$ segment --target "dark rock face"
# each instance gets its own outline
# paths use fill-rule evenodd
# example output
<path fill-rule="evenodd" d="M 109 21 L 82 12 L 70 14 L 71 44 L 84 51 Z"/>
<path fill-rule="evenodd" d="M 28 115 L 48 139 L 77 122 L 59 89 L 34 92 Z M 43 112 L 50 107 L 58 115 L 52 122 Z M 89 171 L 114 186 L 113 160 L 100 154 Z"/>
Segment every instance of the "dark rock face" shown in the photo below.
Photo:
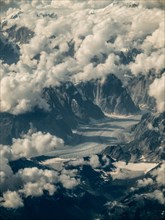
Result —
<path fill-rule="evenodd" d="M 17 26 L 15 25 L 10 28 L 5 31 L 8 33 L 8 38 L 13 40 L 14 42 L 18 42 L 22 44 L 29 43 L 30 39 L 34 36 L 34 32 L 27 28 L 28 27 L 23 27 L 17 28 Z"/>
<path fill-rule="evenodd" d="M 165 112 L 164 112 L 160 114 L 154 114 L 148 113 L 144 115 L 139 123 L 133 127 L 132 128 L 132 132 L 134 139 L 134 140 L 129 143 L 122 146 L 118 145 L 119 146 L 108 147 L 103 153 L 108 154 L 115 158 L 119 160 L 130 161 L 137 161 L 141 160 L 142 155 L 144 157 L 146 161 L 151 162 L 151 161 L 158 162 L 163 159 L 164 161 L 165 157 L 165 134 L 164 136 L 165 130 Z"/>
<path fill-rule="evenodd" d="M 147 198 L 142 194 L 148 192 L 148 188 L 147 190 L 145 189 L 146 190 L 142 193 L 143 192 L 135 192 L 138 194 L 134 195 L 131 194 L 118 203 L 116 204 L 111 203 L 108 208 L 105 212 L 107 214 L 103 215 L 106 216 L 102 219 L 106 220 L 110 219 L 115 220 L 122 220 L 124 219 L 133 220 L 131 219 L 140 220 L 144 219 L 149 220 L 149 219 L 156 220 L 163 220 L 165 216 L 163 211 L 163 205 L 157 202 Z"/>
<path fill-rule="evenodd" d="M 52 89 L 54 88 L 50 88 L 45 90 L 43 95 L 46 99 L 49 104 L 51 109 L 60 112 L 68 123 L 69 124 L 76 124 L 76 122 L 84 122 L 88 123 L 90 120 L 90 118 L 96 119 L 100 119 L 104 117 L 104 115 L 98 106 L 94 104 L 91 100 L 85 99 L 82 96 L 76 88 L 71 82 L 61 84 L 59 87 Z"/>
<path fill-rule="evenodd" d="M 139 75 L 130 80 L 129 84 L 128 82 L 128 88 L 127 86 L 130 95 L 135 104 L 139 106 L 140 107 L 150 109 L 150 111 L 153 110 L 155 110 L 156 104 L 154 98 L 149 96 L 148 91 L 149 91 L 149 87 L 154 80 L 155 78 L 154 74 L 150 73 L 152 74 L 144 75 Z"/>
<path fill-rule="evenodd" d="M 164 137 L 165 129 L 165 112 L 164 112 L 160 114 L 153 114 L 149 113 L 144 115 L 139 123 L 133 127 L 133 131 L 135 139 L 135 145 L 136 147 L 139 151 L 142 156 L 143 154 L 145 158 L 146 157 L 151 161 L 155 160 L 158 161 L 164 158 L 165 154 L 165 147 L 164 149 L 165 143 L 165 135 Z M 129 145 L 134 145 L 132 144 L 131 144 Z"/>
<path fill-rule="evenodd" d="M 32 128 L 38 131 L 47 132 L 48 132 L 53 135 L 55 135 L 66 140 L 70 135 L 71 137 L 72 133 L 71 129 L 65 122 L 62 118 L 58 118 L 56 114 L 53 113 L 55 112 L 47 113 L 37 111 L 34 112 L 20 115 L 16 116 L 11 114 L 5 113 L 1 113 L 0 116 L 0 138 L 1 136 L 0 143 L 3 144 L 11 144 L 12 142 L 12 138 L 19 138 L 22 134 L 26 134 L 30 128 Z"/>
<path fill-rule="evenodd" d="M 0 59 L 5 62 L 5 63 L 10 64 L 18 62 L 20 54 L 19 53 L 19 47 L 15 44 L 8 41 L 9 40 L 4 37 L 6 36 L 4 36 L 0 33 Z"/>
<path fill-rule="evenodd" d="M 95 103 L 100 107 L 102 111 L 109 113 L 129 114 L 136 113 L 140 110 L 136 107 L 127 91 L 124 87 L 121 81 L 113 74 L 109 74 L 104 81 L 101 81 L 100 79 L 88 81 L 89 82 L 83 82 L 78 85 L 77 86 L 78 90 L 86 97 L 87 97 Z"/>
<path fill-rule="evenodd" d="M 3 32 L 3 28 L 1 28 L 0 29 L 1 33 L 0 34 L 0 49 L 1 47 L 0 54 L 0 59 L 4 61 L 4 62 L 8 64 L 17 63 L 19 60 L 20 55 L 20 51 L 19 44 L 25 44 L 29 43 L 30 39 L 34 36 L 34 32 L 25 27 L 16 28 L 18 27 L 15 25 L 4 31 Z M 4 33 L 8 35 L 9 36 L 5 37 Z M 3 27 L 3 25 L 1 26 Z"/>
<path fill-rule="evenodd" d="M 37 131 L 48 132 L 53 135 L 55 135 L 65 140 L 66 141 L 72 134 L 72 128 L 74 128 L 80 123 L 88 123 L 92 117 L 94 119 L 99 119 L 104 117 L 104 115 L 98 106 L 94 104 L 89 100 L 84 100 L 72 83 L 66 83 L 56 88 L 50 88 L 44 89 L 43 94 L 43 98 L 46 99 L 50 106 L 50 112 L 44 112 L 38 109 L 34 109 L 33 112 L 20 115 L 14 115 L 6 113 L 0 113 L 0 138 L 1 136 L 0 143 L 3 144 L 11 144 L 13 138 L 18 138 L 22 134 L 26 133 L 31 127 L 37 130 Z"/>
<path fill-rule="evenodd" d="M 7 209 L 0 206 L 0 219 L 4 220 L 8 219 L 12 220 L 31 219 L 33 220 L 38 219 L 44 220 L 48 218 L 54 220 L 52 219 L 66 220 L 64 219 L 73 220 L 92 220 L 96 219 L 107 220 L 111 219 L 116 220 L 122 220 L 126 218 L 130 220 L 135 219 L 157 220 L 161 219 L 163 220 L 165 216 L 164 209 L 164 205 L 153 199 L 146 196 L 148 192 L 152 194 L 156 190 L 161 190 L 161 186 L 153 180 L 153 183 L 148 190 L 148 186 L 141 188 L 137 187 L 137 180 L 141 180 L 144 178 L 153 178 L 151 173 L 148 173 L 142 176 L 136 178 L 119 180 L 121 179 L 113 179 L 110 174 L 105 173 L 108 172 L 114 171 L 115 167 L 113 164 L 114 160 L 110 157 L 106 156 L 109 161 L 107 164 L 103 155 L 98 155 L 100 166 L 95 169 L 90 164 L 79 164 L 75 165 L 71 164 L 71 161 L 64 163 L 64 169 L 70 171 L 68 170 L 76 169 L 77 173 L 77 177 L 80 181 L 76 187 L 71 189 L 67 189 L 57 182 L 57 191 L 51 196 L 45 191 L 43 196 L 36 197 L 30 196 L 23 198 L 24 203 L 24 207 L 17 209 Z M 39 169 L 52 169 L 36 163 L 38 161 L 28 160 L 24 158 L 10 162 L 10 166 L 15 174 L 20 168 L 31 167 L 36 167 Z M 89 162 L 90 157 L 83 158 L 84 162 Z M 133 186 L 134 191 L 130 190 Z"/>
<path fill-rule="evenodd" d="M 135 62 L 136 56 L 142 52 L 141 50 L 135 48 L 131 48 L 133 49 L 129 49 L 128 51 L 124 51 L 126 52 L 121 51 L 118 53 L 117 54 L 120 58 L 121 63 L 125 65 L 129 64 L 131 62 Z"/>

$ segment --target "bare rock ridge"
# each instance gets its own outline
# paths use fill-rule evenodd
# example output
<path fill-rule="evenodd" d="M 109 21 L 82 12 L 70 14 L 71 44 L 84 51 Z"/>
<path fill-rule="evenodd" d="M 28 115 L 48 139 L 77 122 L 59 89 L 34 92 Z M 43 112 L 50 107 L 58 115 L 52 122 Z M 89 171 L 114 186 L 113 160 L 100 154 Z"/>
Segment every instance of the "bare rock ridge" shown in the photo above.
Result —
<path fill-rule="evenodd" d="M 0 59 L 4 62 L 10 64 L 18 62 L 20 54 L 19 53 L 19 49 L 18 45 L 8 41 L 8 40 L 1 32 L 0 35 L 0 49 L 1 47 L 0 54 Z"/>
<path fill-rule="evenodd" d="M 126 89 L 123 85 L 121 81 L 113 74 L 109 74 L 104 80 L 100 79 L 92 80 L 86 82 L 82 82 L 77 85 L 78 90 L 80 91 L 82 95 L 89 99 L 99 106 L 101 110 L 107 113 L 128 114 L 133 114 L 138 112 L 139 108 L 135 105 Z"/>
<path fill-rule="evenodd" d="M 110 155 L 114 158 L 118 160 L 130 161 L 135 162 L 139 161 L 158 162 L 165 159 L 165 134 L 164 136 L 165 130 L 165 112 L 157 114 L 150 113 L 144 114 L 140 122 L 134 126 L 132 128 L 133 141 L 130 142 L 126 144 L 115 146 L 107 147 L 104 152 L 105 154 Z"/>
<path fill-rule="evenodd" d="M 1 143 L 6 144 L 11 143 L 12 138 L 18 138 L 22 134 L 27 132 L 30 128 L 30 126 L 34 127 L 36 130 L 50 133 L 66 140 L 72 135 L 72 129 L 76 127 L 80 123 L 89 123 L 91 119 L 100 119 L 104 117 L 103 111 L 110 113 L 118 113 L 122 114 L 137 113 L 139 110 L 134 104 L 126 90 L 122 85 L 121 81 L 114 75 L 111 73 L 103 83 L 99 80 L 83 83 L 75 87 L 71 82 L 62 83 L 61 85 L 53 88 L 44 88 L 42 97 L 46 100 L 50 107 L 50 112 L 43 112 L 43 110 L 36 108 L 31 112 L 19 115 L 14 115 L 6 113 L 0 113 L 0 123 L 3 129 L 0 129 L 1 137 Z"/>
<path fill-rule="evenodd" d="M 50 133 L 66 140 L 72 136 L 72 129 L 76 127 L 80 123 L 88 123 L 92 117 L 94 119 L 99 119 L 104 117 L 103 113 L 98 106 L 94 104 L 89 100 L 83 100 L 80 94 L 77 90 L 72 83 L 68 82 L 56 88 L 45 88 L 43 92 L 43 97 L 46 99 L 50 106 L 50 111 L 46 112 L 40 109 L 36 108 L 31 112 L 26 113 L 18 115 L 13 115 L 9 113 L 0 113 L 0 138 L 1 136 L 0 142 L 3 144 L 11 144 L 12 138 L 18 138 L 22 134 L 26 133 L 31 127 L 39 131 L 46 132 Z"/>
<path fill-rule="evenodd" d="M 128 84 L 127 88 L 130 95 L 134 103 L 141 108 L 150 109 L 150 111 L 155 111 L 156 106 L 155 99 L 148 94 L 149 88 L 152 83 L 153 82 L 155 78 L 155 74 L 153 73 L 151 73 L 147 75 L 139 75 L 135 77 L 131 78 L 131 79 Z"/>

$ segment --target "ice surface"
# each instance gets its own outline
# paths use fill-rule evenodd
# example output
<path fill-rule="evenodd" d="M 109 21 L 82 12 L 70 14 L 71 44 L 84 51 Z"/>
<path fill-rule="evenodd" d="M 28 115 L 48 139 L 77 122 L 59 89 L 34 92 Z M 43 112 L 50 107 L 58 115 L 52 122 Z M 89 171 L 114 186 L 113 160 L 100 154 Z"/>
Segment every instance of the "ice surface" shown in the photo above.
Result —
<path fill-rule="evenodd" d="M 54 156 L 62 158 L 77 158 L 91 155 L 100 153 L 103 150 L 108 146 L 116 144 L 120 142 L 121 142 L 121 135 L 127 134 L 127 128 L 132 125 L 137 123 L 140 119 L 142 115 L 131 115 L 127 116 L 119 115 L 106 115 L 108 116 L 104 119 L 96 121 L 92 121 L 90 124 L 86 125 L 82 125 L 76 130 L 74 130 L 75 136 L 75 140 L 73 140 L 73 144 L 69 145 L 67 145 L 63 148 L 56 148 L 58 149 L 46 155 L 53 156 Z"/>

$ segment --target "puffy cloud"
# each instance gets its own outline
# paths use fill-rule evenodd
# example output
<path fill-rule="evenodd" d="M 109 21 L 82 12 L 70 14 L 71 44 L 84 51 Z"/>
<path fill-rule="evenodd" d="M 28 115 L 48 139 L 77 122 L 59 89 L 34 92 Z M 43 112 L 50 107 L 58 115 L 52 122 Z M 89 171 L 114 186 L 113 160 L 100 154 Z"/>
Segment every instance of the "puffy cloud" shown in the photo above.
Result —
<path fill-rule="evenodd" d="M 78 178 L 76 178 L 77 172 L 77 170 L 75 169 L 69 170 L 63 169 L 61 174 L 59 178 L 60 182 L 62 183 L 63 187 L 67 189 L 71 189 L 77 186 L 80 182 Z"/>
<path fill-rule="evenodd" d="M 3 194 L 3 199 L 1 196 L 0 201 L 0 206 L 2 206 L 6 208 L 19 208 L 23 206 L 23 202 L 19 194 L 15 191 L 8 191 Z"/>
<path fill-rule="evenodd" d="M 87 64 L 84 68 L 83 71 L 78 73 L 79 74 L 73 75 L 73 80 L 77 81 L 76 82 L 89 80 L 92 79 L 103 78 L 103 79 L 110 73 L 114 73 L 120 77 L 119 68 L 117 64 L 118 62 L 119 64 L 119 57 L 114 55 L 113 53 L 109 55 L 106 60 L 105 63 L 102 63 L 98 64 L 95 68 L 94 65 L 91 63 Z"/>
<path fill-rule="evenodd" d="M 64 143 L 62 139 L 55 137 L 57 136 L 53 136 L 49 133 L 45 133 L 39 132 L 34 133 L 30 131 L 29 130 L 28 134 L 23 135 L 22 137 L 17 139 L 13 139 L 13 144 L 10 146 L 0 145 L 0 149 L 1 157 L 8 161 L 9 160 L 17 159 L 23 157 L 30 157 L 38 155 L 41 155 L 52 151 L 56 149 L 64 146 Z"/>
<path fill-rule="evenodd" d="M 130 63 L 130 68 L 133 74 L 138 75 L 140 73 L 148 74 L 146 73 L 150 72 L 148 71 L 154 69 L 157 73 L 161 72 L 161 71 L 164 67 L 164 60 L 165 58 L 163 53 L 162 52 L 163 50 L 158 51 L 160 52 L 154 52 L 149 55 L 147 54 L 142 53 L 136 56 L 135 62 Z"/>
<path fill-rule="evenodd" d="M 51 197 L 56 192 L 56 188 L 55 184 L 59 182 L 60 180 L 57 172 L 49 170 L 42 170 L 35 167 L 32 168 L 30 168 L 20 169 L 16 174 L 10 173 L 5 173 L 6 176 L 7 174 L 10 181 L 6 182 L 5 181 L 6 189 L 2 188 L 3 184 L 2 181 L 0 185 L 3 192 L 4 191 L 11 187 L 11 183 L 14 191 L 7 191 L 3 193 L 3 198 L 0 198 L 0 206 L 3 206 L 7 208 L 17 208 L 23 206 L 23 201 L 21 198 L 32 196 L 36 197 L 37 196 L 42 196 L 44 193 L 44 191 L 47 191 Z M 17 180 L 17 182 L 15 181 L 13 180 Z"/>
<path fill-rule="evenodd" d="M 156 100 L 157 105 L 157 109 L 160 113 L 161 112 L 165 111 L 165 73 L 164 73 L 161 78 L 156 78 L 154 81 L 150 86 L 149 91 L 149 95 L 154 97 Z"/>
<path fill-rule="evenodd" d="M 3 172 L 0 172 L 1 176 L 0 190 L 4 197 L 0 197 L 0 206 L 2 206 L 8 208 L 18 208 L 23 206 L 23 199 L 30 196 L 35 197 L 42 196 L 46 190 L 50 196 L 54 195 L 54 193 L 58 190 L 59 186 L 59 182 L 64 188 L 68 189 L 72 189 L 77 186 L 80 182 L 80 181 L 77 177 L 77 170 L 68 170 L 62 169 L 61 173 L 53 170 L 43 169 L 45 170 L 39 169 L 36 167 L 20 169 L 17 173 L 13 174 L 13 173 L 8 163 L 7 161 L 5 167 L 3 164 Z"/>
<path fill-rule="evenodd" d="M 99 159 L 100 158 L 96 155 L 92 155 L 90 158 L 89 164 L 93 167 L 91 168 L 97 168 L 101 165 Z"/>
<path fill-rule="evenodd" d="M 25 26 L 32 30 L 35 34 L 28 44 L 19 44 L 20 50 L 20 61 L 16 64 L 11 65 L 1 64 L 2 77 L 1 78 L 1 111 L 10 112 L 14 114 L 18 114 L 32 110 L 36 105 L 46 111 L 50 110 L 48 104 L 42 98 L 42 94 L 43 88 L 57 85 L 61 82 L 71 80 L 76 81 L 104 77 L 110 72 L 120 76 L 129 71 L 136 75 L 140 73 L 146 74 L 153 68 L 158 75 L 162 71 L 164 64 L 164 54 L 163 50 L 164 44 L 164 28 L 163 11 L 159 9 L 163 1 L 155 1 L 155 3 L 150 3 L 147 1 L 137 1 L 145 7 L 127 7 L 132 3 L 129 1 L 116 2 L 112 0 L 106 1 L 77 1 L 69 0 L 64 2 L 60 1 L 24 1 L 9 1 L 2 3 L 8 6 L 13 3 L 21 7 L 22 13 L 17 9 L 12 9 L 8 10 L 7 15 L 2 17 L 2 21 L 7 20 L 7 25 L 3 27 L 4 34 L 8 33 L 4 31 L 16 24 L 16 32 L 20 27 Z M 127 65 L 122 65 L 119 55 L 121 51 L 125 53 L 135 48 L 141 51 L 140 55 L 135 55 L 131 63 Z M 17 15 L 17 19 L 12 18 Z M 51 5 L 48 9 L 47 5 Z M 153 8 L 158 6 L 159 8 Z"/>
<path fill-rule="evenodd" d="M 159 185 L 161 185 L 165 186 L 165 174 L 164 176 L 165 170 L 165 163 L 162 163 L 160 167 L 153 171 L 152 171 L 151 175 L 152 173 L 153 177 L 156 177 L 156 180 Z"/>
<path fill-rule="evenodd" d="M 163 21 L 159 23 L 159 28 L 152 32 L 152 35 L 147 36 L 144 42 L 143 47 L 147 48 L 146 47 L 148 46 L 148 50 L 150 46 L 151 47 L 152 47 L 157 49 L 162 48 L 165 46 L 164 43 L 164 32 L 165 30 L 164 23 Z"/>
<path fill-rule="evenodd" d="M 163 192 L 159 190 L 156 190 L 151 193 L 146 194 L 147 197 L 151 199 L 156 200 L 161 204 L 165 204 L 165 198 Z"/>
<path fill-rule="evenodd" d="M 153 185 L 154 182 L 153 181 L 151 178 L 145 178 L 141 180 L 138 180 L 138 187 L 144 187 L 149 185 Z"/>
<path fill-rule="evenodd" d="M 13 72 L 13 74 L 9 76 L 5 76 L 1 81 L 1 92 L 1 111 L 14 113 L 15 114 L 23 113 L 32 110 L 34 106 L 38 105 L 39 108 L 44 109 L 47 111 L 49 110 L 49 107 L 45 100 L 42 99 L 41 94 L 41 90 L 40 86 L 36 87 L 37 85 L 34 79 L 27 74 L 25 73 L 22 78 L 21 76 L 20 78 L 20 74 L 14 74 Z"/>
<path fill-rule="evenodd" d="M 32 156 L 44 154 L 54 150 L 55 148 L 59 147 L 63 147 L 64 143 L 63 140 L 51 135 L 52 134 L 47 133 L 43 134 L 42 132 L 38 132 L 34 133 L 25 135 L 21 138 L 17 139 L 13 139 L 12 152 L 15 158 L 26 157 L 32 157 Z"/>
<path fill-rule="evenodd" d="M 29 131 L 29 133 L 17 139 L 13 139 L 13 144 L 10 146 L 0 145 L 1 164 L 0 169 L 0 180 L 1 178 L 0 187 L 0 193 L 4 195 L 0 199 L 0 206 L 7 208 L 18 208 L 23 206 L 23 199 L 30 196 L 35 197 L 42 196 L 46 190 L 51 197 L 56 192 L 61 185 L 67 189 L 71 189 L 77 186 L 81 182 L 77 176 L 77 169 L 68 170 L 64 169 L 62 165 L 60 171 L 51 170 L 47 169 L 40 169 L 35 167 L 20 169 L 14 174 L 9 162 L 23 157 L 30 157 L 44 154 L 53 150 L 57 147 L 61 147 L 64 144 L 62 140 L 53 136 L 48 133 L 43 134 L 42 132 L 30 133 L 33 131 Z"/>
<path fill-rule="evenodd" d="M 30 157 L 38 155 L 41 155 L 54 150 L 55 148 L 59 147 L 59 148 L 63 146 L 64 144 L 62 140 L 56 137 L 51 135 L 48 133 L 43 134 L 42 132 L 30 133 L 29 131 L 29 133 L 18 139 L 13 139 L 13 144 L 10 146 L 0 145 L 0 154 L 1 158 L 0 175 L 1 182 L 0 185 L 0 191 L 3 192 L 8 189 L 14 190 L 16 185 L 20 186 L 21 181 L 25 181 L 25 183 L 34 182 L 32 181 L 40 182 L 40 185 L 38 185 L 38 189 L 40 193 L 45 189 L 46 190 L 52 194 L 53 190 L 55 191 L 56 190 L 54 186 L 50 186 L 49 184 L 44 188 L 47 183 L 55 183 L 57 177 L 56 173 L 52 173 L 48 171 L 43 171 L 36 168 L 21 170 L 15 175 L 12 170 L 9 164 L 9 161 L 21 158 L 22 157 Z M 28 191 L 24 193 L 27 194 L 32 191 L 31 190 L 35 188 L 36 184 L 33 185 L 27 185 L 26 189 L 28 190 Z M 45 177 L 45 181 L 40 181 L 43 180 L 43 176 Z"/>
<path fill-rule="evenodd" d="M 83 158 L 77 158 L 79 159 L 72 160 L 68 163 L 72 166 L 81 166 L 87 164 L 86 160 L 85 162 Z"/>
<path fill-rule="evenodd" d="M 56 191 L 56 188 L 54 184 L 55 184 L 59 181 L 58 178 L 58 173 L 54 171 L 48 170 L 42 170 L 35 167 L 33 168 L 27 168 L 19 170 L 17 174 L 15 175 L 18 177 L 22 180 L 23 184 L 23 188 L 18 191 L 26 197 L 31 196 L 42 196 L 44 192 L 44 190 L 48 191 L 49 195 L 53 195 Z"/>
<path fill-rule="evenodd" d="M 8 163 L 9 162 L 7 158 L 3 157 L 3 155 L 1 155 L 1 160 L 0 158 L 1 162 L 0 160 L 1 164 L 0 169 L 0 192 L 2 192 L 8 188 L 8 185 L 10 185 L 12 177 L 13 177 L 13 172 L 11 168 Z M 1 150 L 0 152 L 1 154 Z"/>
<path fill-rule="evenodd" d="M 64 174 L 60 175 L 60 180 L 64 188 L 69 189 L 71 189 L 79 184 L 79 180 L 78 182 L 74 177 L 70 177 L 67 175 Z"/>

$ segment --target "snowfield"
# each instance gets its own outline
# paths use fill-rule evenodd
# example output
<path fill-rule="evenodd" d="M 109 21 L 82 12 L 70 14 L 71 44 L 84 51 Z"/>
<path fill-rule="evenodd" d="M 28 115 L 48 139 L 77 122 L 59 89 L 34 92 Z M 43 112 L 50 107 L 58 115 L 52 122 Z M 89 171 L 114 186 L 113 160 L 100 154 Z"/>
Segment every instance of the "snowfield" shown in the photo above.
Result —
<path fill-rule="evenodd" d="M 159 164 L 155 163 L 130 163 L 126 164 L 125 162 L 121 161 L 118 161 L 113 163 L 113 165 L 118 169 L 115 169 L 115 171 L 107 173 L 111 175 L 113 179 L 131 179 L 142 176 L 149 172 L 153 169 Z"/>

